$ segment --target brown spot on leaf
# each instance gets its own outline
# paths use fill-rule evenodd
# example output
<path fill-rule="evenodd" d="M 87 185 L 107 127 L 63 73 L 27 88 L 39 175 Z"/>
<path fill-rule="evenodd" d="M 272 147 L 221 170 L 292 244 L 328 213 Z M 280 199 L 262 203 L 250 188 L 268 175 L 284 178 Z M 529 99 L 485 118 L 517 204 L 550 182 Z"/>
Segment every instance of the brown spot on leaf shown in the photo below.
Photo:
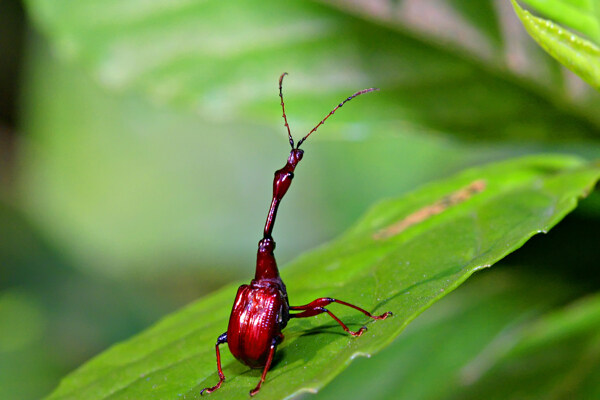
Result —
<path fill-rule="evenodd" d="M 444 197 L 432 204 L 425 206 L 409 215 L 399 221 L 380 230 L 373 235 L 374 239 L 379 240 L 385 239 L 399 234 L 411 226 L 421 222 L 432 216 L 439 214 L 451 207 L 466 201 L 474 195 L 483 191 L 486 186 L 486 180 L 477 180 L 464 187 Z"/>

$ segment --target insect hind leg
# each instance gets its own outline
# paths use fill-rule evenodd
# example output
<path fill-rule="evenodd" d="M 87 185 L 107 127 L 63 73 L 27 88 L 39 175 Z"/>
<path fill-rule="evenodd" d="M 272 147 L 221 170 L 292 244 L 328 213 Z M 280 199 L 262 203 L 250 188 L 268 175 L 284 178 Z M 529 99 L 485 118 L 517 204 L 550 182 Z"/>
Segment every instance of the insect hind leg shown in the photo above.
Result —
<path fill-rule="evenodd" d="M 390 311 L 380 315 L 374 315 L 359 307 L 349 303 L 337 299 L 326 297 L 319 298 L 305 305 L 299 306 L 290 306 L 290 311 L 303 311 L 296 314 L 290 314 L 290 318 L 304 318 L 314 316 L 326 312 L 337 322 L 341 325 L 344 330 L 354 336 L 360 336 L 366 329 L 365 325 L 357 331 L 351 331 L 344 323 L 325 307 L 326 306 L 334 302 L 354 309 L 361 312 L 372 319 L 384 319 L 393 314 Z"/>

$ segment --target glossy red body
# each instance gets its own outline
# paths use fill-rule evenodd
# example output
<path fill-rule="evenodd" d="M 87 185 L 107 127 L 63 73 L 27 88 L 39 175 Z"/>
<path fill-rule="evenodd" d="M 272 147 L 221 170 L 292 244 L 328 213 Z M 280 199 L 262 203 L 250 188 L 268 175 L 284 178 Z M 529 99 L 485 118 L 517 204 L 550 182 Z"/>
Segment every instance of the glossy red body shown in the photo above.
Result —
<path fill-rule="evenodd" d="M 242 285 L 238 290 L 230 318 L 227 333 L 229 349 L 238 360 L 253 368 L 261 368 L 266 365 L 273 338 L 278 337 L 289 319 L 289 305 L 285 291 L 274 282 L 253 281 L 248 285 Z"/>
<path fill-rule="evenodd" d="M 340 107 L 356 96 L 376 90 L 372 88 L 357 92 L 340 103 L 314 128 L 295 145 L 286 118 L 282 92 L 282 81 L 286 73 L 279 78 L 279 92 L 285 125 L 288 131 L 291 151 L 285 166 L 275 172 L 273 183 L 273 196 L 264 229 L 263 238 L 259 240 L 255 276 L 249 285 L 241 285 L 237 292 L 226 332 L 219 336 L 215 347 L 219 380 L 215 386 L 205 388 L 200 393 L 210 393 L 220 388 L 225 379 L 221 364 L 219 345 L 227 343 L 232 354 L 240 361 L 253 368 L 263 368 L 261 378 L 257 386 L 250 393 L 251 397 L 258 393 L 270 367 L 278 344 L 283 340 L 282 330 L 287 324 L 290 318 L 303 318 L 325 313 L 329 314 L 344 330 L 353 336 L 360 336 L 366 329 L 365 325 L 356 331 L 350 330 L 344 323 L 325 307 L 332 303 L 337 303 L 354 309 L 375 320 L 388 318 L 390 312 L 379 315 L 373 315 L 367 311 L 350 303 L 328 297 L 319 298 L 306 305 L 290 306 L 285 285 L 280 277 L 274 255 L 275 243 L 272 237 L 273 228 L 279 204 L 289 188 L 294 177 L 294 172 L 304 153 L 299 146 Z"/>
<path fill-rule="evenodd" d="M 303 155 L 303 151 L 299 149 L 292 149 L 286 165 L 274 173 L 273 188 L 273 197 L 264 230 L 264 236 L 259 242 L 255 277 L 249 285 L 242 285 L 238 290 L 231 313 L 227 333 L 227 340 L 231 353 L 240 361 L 253 368 L 263 367 L 268 364 L 271 350 L 283 337 L 281 330 L 286 326 L 289 319 L 289 304 L 285 286 L 280 277 L 274 254 L 275 243 L 271 235 L 279 203 L 289 188 L 292 180 L 295 168 Z"/>

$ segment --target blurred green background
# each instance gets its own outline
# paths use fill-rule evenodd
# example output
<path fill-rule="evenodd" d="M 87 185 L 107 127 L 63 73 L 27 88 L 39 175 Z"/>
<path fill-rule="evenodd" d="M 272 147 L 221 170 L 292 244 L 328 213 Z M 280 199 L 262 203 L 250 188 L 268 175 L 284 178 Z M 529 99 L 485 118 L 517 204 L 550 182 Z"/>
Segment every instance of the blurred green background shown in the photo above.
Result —
<path fill-rule="evenodd" d="M 600 156 L 600 95 L 548 56 L 527 36 L 508 1 L 333 1 L 247 2 L 40 0 L 0 2 L 0 399 L 37 399 L 49 393 L 61 377 L 107 347 L 143 329 L 167 313 L 234 280 L 248 280 L 254 273 L 255 252 L 269 204 L 273 171 L 284 165 L 289 150 L 277 93 L 277 77 L 287 70 L 284 92 L 291 131 L 301 138 L 340 100 L 359 89 L 375 86 L 382 90 L 353 100 L 331 118 L 304 147 L 306 154 L 293 186 L 281 209 L 275 231 L 280 265 L 341 233 L 376 200 L 400 194 L 473 165 L 530 153 L 563 152 L 594 160 Z M 476 379 L 503 366 L 504 358 L 493 363 L 484 356 L 499 334 L 536 320 L 600 289 L 598 234 L 600 227 L 600 195 L 594 194 L 547 236 L 537 237 L 503 262 L 500 272 L 486 272 L 425 314 L 390 349 L 368 360 L 358 360 L 318 396 L 335 399 L 368 387 L 371 398 L 443 398 L 442 390 L 478 382 L 465 397 L 498 392 L 494 382 Z M 581 307 L 600 310 L 594 297 Z M 584 330 L 597 351 L 597 335 Z M 579 353 L 568 342 L 561 344 L 576 357 Z M 439 387 L 424 384 L 437 375 Z M 481 299 L 481 306 L 473 307 L 468 299 Z"/>

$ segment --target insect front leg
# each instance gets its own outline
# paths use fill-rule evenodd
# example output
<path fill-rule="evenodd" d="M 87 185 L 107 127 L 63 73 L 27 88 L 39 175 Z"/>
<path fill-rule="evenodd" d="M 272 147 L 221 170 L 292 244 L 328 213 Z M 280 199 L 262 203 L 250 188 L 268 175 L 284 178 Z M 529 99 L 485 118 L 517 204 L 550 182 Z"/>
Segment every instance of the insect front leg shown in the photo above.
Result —
<path fill-rule="evenodd" d="M 325 307 L 333 302 L 350 307 L 359 311 L 373 319 L 384 319 L 393 314 L 390 311 L 380 315 L 374 315 L 359 307 L 349 303 L 333 298 L 324 297 L 315 300 L 308 304 L 300 306 L 290 306 L 290 311 L 303 311 L 297 314 L 290 314 L 290 318 L 302 318 L 314 316 L 326 312 L 337 322 L 341 325 L 344 330 L 354 336 L 360 336 L 367 328 L 364 326 L 357 331 L 351 331 L 344 323 Z"/>
<path fill-rule="evenodd" d="M 220 380 L 215 386 L 207 388 L 202 389 L 200 393 L 202 396 L 205 392 L 210 393 L 220 388 L 222 384 L 225 379 L 225 377 L 222 371 L 220 353 L 219 349 L 219 345 L 227 342 L 227 333 L 224 333 L 218 337 L 215 348 L 216 349 L 216 353 L 217 367 Z"/>
<path fill-rule="evenodd" d="M 279 333 L 276 337 L 272 339 L 271 345 L 267 361 L 265 366 L 260 380 L 258 384 L 254 389 L 250 391 L 250 396 L 256 395 L 259 391 L 263 382 L 264 382 L 267 373 L 271 365 L 275 352 L 277 345 L 283 341 L 284 337 L 283 333 Z"/>

